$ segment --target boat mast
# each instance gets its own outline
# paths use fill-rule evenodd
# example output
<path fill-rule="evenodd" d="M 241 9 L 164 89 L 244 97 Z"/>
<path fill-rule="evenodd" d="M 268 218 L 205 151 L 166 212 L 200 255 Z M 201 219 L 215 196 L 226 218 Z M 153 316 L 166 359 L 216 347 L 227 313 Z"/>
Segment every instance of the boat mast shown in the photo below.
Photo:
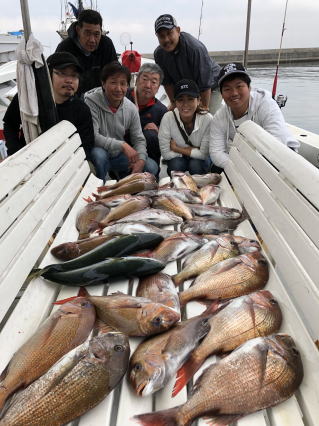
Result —
<path fill-rule="evenodd" d="M 203 10 L 203 6 L 204 0 L 202 0 L 201 5 L 200 19 L 199 23 L 198 36 L 198 40 L 199 40 L 201 33 L 202 18 Z"/>
<path fill-rule="evenodd" d="M 247 68 L 248 58 L 249 37 L 250 27 L 251 9 L 251 0 L 248 0 L 247 13 L 246 28 L 245 47 L 243 62 L 244 63 L 244 67 Z"/>

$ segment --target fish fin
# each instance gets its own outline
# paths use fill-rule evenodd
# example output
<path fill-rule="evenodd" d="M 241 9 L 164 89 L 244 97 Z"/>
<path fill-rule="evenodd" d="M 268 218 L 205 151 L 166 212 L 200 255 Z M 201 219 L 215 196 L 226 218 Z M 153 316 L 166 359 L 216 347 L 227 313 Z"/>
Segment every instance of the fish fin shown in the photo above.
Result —
<path fill-rule="evenodd" d="M 46 267 L 44 268 L 35 268 L 31 270 L 27 278 L 31 280 L 37 278 L 41 276 L 46 272 L 48 268 Z"/>
<path fill-rule="evenodd" d="M 131 256 L 138 257 L 152 257 L 152 252 L 151 250 L 147 250 L 142 252 L 137 252 L 133 254 L 129 255 Z"/>
<path fill-rule="evenodd" d="M 90 296 L 90 295 L 86 288 L 84 287 L 80 287 L 77 295 L 79 297 L 86 297 Z"/>
<path fill-rule="evenodd" d="M 183 388 L 190 380 L 198 370 L 202 364 L 204 362 L 201 360 L 197 360 L 191 357 L 190 357 L 178 371 L 177 373 L 177 377 L 172 393 L 172 397 L 175 397 Z"/>
<path fill-rule="evenodd" d="M 90 234 L 88 233 L 79 233 L 78 240 L 80 240 L 84 239 L 89 238 Z"/>
<path fill-rule="evenodd" d="M 169 409 L 156 412 L 143 414 L 132 417 L 142 426 L 176 426 L 178 425 L 176 416 L 177 418 L 179 407 Z"/>
<path fill-rule="evenodd" d="M 235 422 L 241 418 L 243 417 L 243 415 L 235 414 L 233 415 L 229 415 L 215 416 L 211 418 L 207 416 L 202 417 L 207 421 L 205 423 L 209 426 L 226 426 Z"/>
<path fill-rule="evenodd" d="M 77 298 L 79 296 L 74 296 L 64 299 L 62 299 L 53 303 L 53 305 L 62 305 L 73 300 Z"/>
<path fill-rule="evenodd" d="M 89 195 L 88 197 L 84 198 L 86 197 L 82 197 L 84 201 L 86 201 L 88 203 L 92 203 L 93 201 L 93 200 Z"/>
<path fill-rule="evenodd" d="M 109 188 L 109 186 L 99 186 L 101 187 L 97 187 L 97 192 L 99 193 L 105 191 L 107 191 Z M 93 193 L 92 194 L 93 196 Z"/>
<path fill-rule="evenodd" d="M 177 288 L 179 286 L 184 282 L 184 279 L 180 277 L 180 273 L 173 275 L 172 278 L 173 282 Z"/>
<path fill-rule="evenodd" d="M 101 319 L 97 318 L 94 325 L 93 329 L 99 334 L 106 334 L 110 332 L 114 332 L 116 329 L 107 324 L 103 321 Z"/>
<path fill-rule="evenodd" d="M 203 302 L 201 303 L 208 307 L 206 309 L 201 315 L 204 316 L 211 315 L 215 315 L 227 306 L 230 302 L 230 300 L 227 300 L 226 303 L 223 299 L 223 301 L 217 299 L 212 301 L 213 300 L 200 300 L 199 298 L 198 302 Z"/>
<path fill-rule="evenodd" d="M 96 199 L 94 200 L 97 201 L 101 199 L 101 196 L 97 194 L 93 193 L 92 192 L 92 196 Z"/>

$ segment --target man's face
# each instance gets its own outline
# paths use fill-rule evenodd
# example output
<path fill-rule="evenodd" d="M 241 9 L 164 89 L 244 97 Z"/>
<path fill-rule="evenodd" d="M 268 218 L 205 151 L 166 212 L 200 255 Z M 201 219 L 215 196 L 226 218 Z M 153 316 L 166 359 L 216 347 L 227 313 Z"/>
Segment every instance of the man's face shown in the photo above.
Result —
<path fill-rule="evenodd" d="M 136 82 L 136 88 L 138 97 L 146 101 L 145 103 L 147 103 L 150 99 L 154 98 L 159 88 L 160 84 L 160 75 L 157 73 L 143 72 L 138 78 Z"/>
<path fill-rule="evenodd" d="M 222 86 L 221 94 L 225 102 L 235 114 L 239 113 L 243 113 L 247 110 L 249 105 L 250 89 L 246 82 L 245 82 L 239 78 L 234 79 L 229 81 L 225 81 Z"/>
<path fill-rule="evenodd" d="M 105 82 L 102 83 L 102 86 L 108 99 L 112 107 L 118 107 L 121 102 L 126 94 L 128 87 L 127 78 L 125 74 L 121 73 L 117 73 L 107 78 Z"/>
<path fill-rule="evenodd" d="M 101 28 L 99 24 L 95 24 L 83 23 L 82 27 L 78 25 L 77 24 L 76 29 L 79 42 L 83 48 L 87 51 L 92 52 L 96 50 L 97 49 L 100 42 L 102 33 Z"/>
<path fill-rule="evenodd" d="M 160 45 L 165 51 L 170 52 L 174 51 L 176 48 L 179 42 L 180 32 L 180 27 L 175 27 L 170 30 L 163 28 L 160 29 L 156 34 Z"/>
<path fill-rule="evenodd" d="M 75 66 L 69 66 L 62 69 L 53 69 L 52 74 L 52 84 L 55 96 L 57 98 L 66 100 L 75 94 L 78 88 L 79 84 L 79 74 Z"/>

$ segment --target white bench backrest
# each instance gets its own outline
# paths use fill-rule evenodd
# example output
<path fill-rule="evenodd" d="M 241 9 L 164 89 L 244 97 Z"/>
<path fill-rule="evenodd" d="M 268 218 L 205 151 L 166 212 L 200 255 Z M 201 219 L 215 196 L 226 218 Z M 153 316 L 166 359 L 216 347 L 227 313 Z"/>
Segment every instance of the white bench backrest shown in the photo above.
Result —
<path fill-rule="evenodd" d="M 1 255 L 0 270 L 0 322 L 16 296 L 26 277 L 38 259 L 57 226 L 81 188 L 83 183 L 90 172 L 84 151 L 80 146 L 81 142 L 74 126 L 66 120 L 58 124 L 32 142 L 32 150 L 27 146 L 0 164 L 0 251 Z"/>
<path fill-rule="evenodd" d="M 256 124 L 249 121 L 240 126 L 230 153 L 231 162 L 227 167 L 226 171 L 236 192 L 240 194 L 240 198 L 272 257 L 276 271 L 284 283 L 308 329 L 314 339 L 318 339 L 319 333 L 319 210 L 319 170 L 300 156 L 282 144 Z"/>

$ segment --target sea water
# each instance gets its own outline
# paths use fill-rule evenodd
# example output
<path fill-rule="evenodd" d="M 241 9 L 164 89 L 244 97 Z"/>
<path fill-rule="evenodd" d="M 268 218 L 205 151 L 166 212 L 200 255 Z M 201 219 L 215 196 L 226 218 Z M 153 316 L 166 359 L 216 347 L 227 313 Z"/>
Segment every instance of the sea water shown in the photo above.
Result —
<path fill-rule="evenodd" d="M 282 109 L 283 114 L 287 122 L 312 132 L 319 134 L 319 65 L 309 66 L 288 66 L 280 65 L 279 68 L 277 88 L 276 96 L 280 94 L 287 96 L 287 100 L 286 105 Z M 276 65 L 264 67 L 247 67 L 252 80 L 251 87 L 265 89 L 272 92 L 272 88 L 276 69 Z"/>

